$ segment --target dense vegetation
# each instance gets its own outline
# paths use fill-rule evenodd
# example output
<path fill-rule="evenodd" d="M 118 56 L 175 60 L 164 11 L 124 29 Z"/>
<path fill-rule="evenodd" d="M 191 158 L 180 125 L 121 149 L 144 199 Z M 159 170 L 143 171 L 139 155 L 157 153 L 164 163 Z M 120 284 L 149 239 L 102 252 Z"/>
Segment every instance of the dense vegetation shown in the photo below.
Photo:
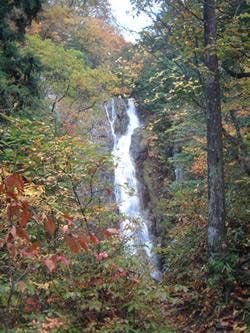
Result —
<path fill-rule="evenodd" d="M 247 1 L 235 0 L 178 1 L 160 0 L 155 2 L 157 10 L 153 10 L 151 1 L 131 1 L 138 12 L 146 12 L 152 19 L 152 25 L 142 32 L 140 41 L 134 45 L 129 44 L 121 37 L 107 1 L 75 0 L 21 0 L 17 1 L 1 0 L 0 5 L 0 217 L 0 308 L 1 330 L 7 332 L 175 332 L 246 332 L 249 319 L 247 315 L 247 286 L 249 278 L 247 233 L 249 169 L 247 131 L 249 124 L 249 91 L 248 38 L 249 7 Z M 141 260 L 126 255 L 119 234 L 120 217 L 113 202 L 112 183 L 107 175 L 112 172 L 112 161 L 105 137 L 103 103 L 115 95 L 134 96 L 145 124 L 145 137 L 148 149 L 144 180 L 153 186 L 149 190 L 160 231 L 158 235 L 160 246 L 156 250 L 162 258 L 163 281 L 158 284 L 152 281 Z"/>
<path fill-rule="evenodd" d="M 245 1 L 216 1 L 216 10 L 209 22 L 217 20 L 217 34 L 208 37 L 209 31 L 206 20 L 210 9 L 214 6 L 214 1 L 208 1 L 202 7 L 199 1 L 157 1 L 158 9 L 155 14 L 149 1 L 133 1 L 138 11 L 146 12 L 154 19 L 154 24 L 142 33 L 142 39 L 133 49 L 128 49 L 121 62 L 121 73 L 125 82 L 129 84 L 143 115 L 148 119 L 147 126 L 151 165 L 146 172 L 149 176 L 154 174 L 154 181 L 149 183 L 152 189 L 151 197 L 162 197 L 155 203 L 157 218 L 162 220 L 161 236 L 164 244 L 159 250 L 162 255 L 165 271 L 165 281 L 169 288 L 181 285 L 185 293 L 179 299 L 184 326 L 193 322 L 193 332 L 208 331 L 214 322 L 208 322 L 208 318 L 217 319 L 217 330 L 240 331 L 235 321 L 245 318 L 243 309 L 246 304 L 246 289 L 249 276 L 246 268 L 248 251 L 247 244 L 249 164 L 247 140 L 247 131 L 249 124 L 249 95 L 248 38 L 247 25 L 249 21 L 249 7 Z M 155 189 L 151 183 L 160 183 Z M 216 32 L 216 25 L 209 30 Z M 207 165 L 209 170 L 207 184 Z M 208 188 L 210 197 L 207 202 Z M 131 75 L 127 74 L 130 67 Z M 222 143 L 224 154 L 222 158 Z M 224 305 L 218 306 L 224 300 Z"/>

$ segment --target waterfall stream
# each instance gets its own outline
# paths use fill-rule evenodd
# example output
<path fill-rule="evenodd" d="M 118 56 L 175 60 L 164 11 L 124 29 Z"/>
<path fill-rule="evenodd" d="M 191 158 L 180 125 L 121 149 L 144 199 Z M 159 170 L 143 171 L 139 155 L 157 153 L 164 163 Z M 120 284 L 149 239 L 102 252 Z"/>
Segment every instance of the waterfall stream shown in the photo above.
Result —
<path fill-rule="evenodd" d="M 115 167 L 114 175 L 115 198 L 119 208 L 120 213 L 124 216 L 124 219 L 120 226 L 121 234 L 126 241 L 128 251 L 133 255 L 139 253 L 138 251 L 143 248 L 148 259 L 150 272 L 151 276 L 156 280 L 160 280 L 160 273 L 157 267 L 157 258 L 153 250 L 153 243 L 149 231 L 147 223 L 148 222 L 143 211 L 142 210 L 139 195 L 139 189 L 134 162 L 130 153 L 131 139 L 136 128 L 140 127 L 140 123 L 134 103 L 133 99 L 129 99 L 126 111 L 129 120 L 125 135 L 120 135 L 115 132 L 116 110 L 114 100 L 112 100 L 112 105 L 111 112 L 109 112 L 106 106 L 106 111 L 111 127 L 114 142 L 112 154 L 114 159 Z"/>

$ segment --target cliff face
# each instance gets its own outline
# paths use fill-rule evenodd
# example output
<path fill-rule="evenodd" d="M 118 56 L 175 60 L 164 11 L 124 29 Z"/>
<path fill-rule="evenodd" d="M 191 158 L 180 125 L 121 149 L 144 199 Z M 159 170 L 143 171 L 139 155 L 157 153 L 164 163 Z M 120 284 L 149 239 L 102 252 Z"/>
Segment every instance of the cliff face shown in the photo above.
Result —
<path fill-rule="evenodd" d="M 154 219 L 152 215 L 152 210 L 151 203 L 150 194 L 147 182 L 145 180 L 145 163 L 148 157 L 148 146 L 147 139 L 145 135 L 145 128 L 139 128 L 135 130 L 132 136 L 130 151 L 130 155 L 131 154 L 135 163 L 136 169 L 136 176 L 139 183 L 139 193 L 142 209 L 143 211 L 147 212 L 148 217 L 151 221 L 151 233 L 155 235 Z"/>
<path fill-rule="evenodd" d="M 167 236 L 171 223 L 175 221 L 171 211 L 166 208 L 171 206 L 171 200 L 170 187 L 172 183 L 182 177 L 182 170 L 175 170 L 174 166 L 169 161 L 174 157 L 176 150 L 174 146 L 169 142 L 163 147 L 158 137 L 148 129 L 148 124 L 154 120 L 152 115 L 147 114 L 143 109 L 139 109 L 139 116 L 141 121 L 144 125 L 141 128 L 136 130 L 132 138 L 131 153 L 135 161 L 137 177 L 140 183 L 140 197 L 142 206 L 151 222 L 150 229 L 151 234 L 155 236 L 155 242 L 158 247 L 164 247 L 168 242 Z M 164 266 L 164 263 L 160 257 L 160 261 Z"/>
<path fill-rule="evenodd" d="M 126 111 L 127 105 L 127 101 L 119 97 L 114 97 L 112 101 L 106 102 L 102 107 L 94 109 L 87 110 L 78 121 L 73 124 L 77 126 L 80 136 L 83 132 L 89 139 L 89 140 L 96 144 L 101 148 L 103 152 L 107 152 L 111 153 L 113 146 L 113 138 L 110 123 L 107 115 L 107 111 L 110 119 L 112 118 L 112 108 L 114 107 L 116 110 L 116 117 L 114 125 L 114 129 L 117 136 L 125 134 L 129 121 Z"/>
<path fill-rule="evenodd" d="M 114 124 L 114 130 L 117 136 L 118 135 L 123 135 L 126 133 L 129 122 L 129 120 L 128 116 L 126 112 L 127 105 L 127 101 L 121 98 L 116 98 L 118 97 L 114 98 L 114 104 L 116 111 L 116 118 Z"/>
<path fill-rule="evenodd" d="M 163 223 L 164 218 L 167 213 L 162 207 L 164 206 L 164 201 L 169 200 L 168 185 L 173 179 L 173 172 L 165 164 L 157 158 L 157 154 L 155 154 L 155 148 L 151 147 L 150 138 L 145 128 L 141 128 L 136 130 L 132 138 L 131 153 L 135 161 L 137 177 L 140 183 L 140 196 L 143 209 L 148 211 L 148 215 L 151 222 L 151 232 L 157 239 L 160 244 L 163 242 L 162 236 L 164 233 L 164 227 Z"/>
<path fill-rule="evenodd" d="M 107 103 L 106 104 L 107 111 L 109 115 L 109 118 L 112 119 L 112 109 L 113 107 L 116 111 L 116 115 L 114 123 L 114 130 L 115 134 L 119 136 L 125 134 L 129 123 L 129 119 L 127 113 L 126 114 L 127 104 L 127 100 L 124 99 L 120 97 L 114 97 L 113 100 Z M 109 124 L 109 132 L 111 136 L 111 130 Z"/>

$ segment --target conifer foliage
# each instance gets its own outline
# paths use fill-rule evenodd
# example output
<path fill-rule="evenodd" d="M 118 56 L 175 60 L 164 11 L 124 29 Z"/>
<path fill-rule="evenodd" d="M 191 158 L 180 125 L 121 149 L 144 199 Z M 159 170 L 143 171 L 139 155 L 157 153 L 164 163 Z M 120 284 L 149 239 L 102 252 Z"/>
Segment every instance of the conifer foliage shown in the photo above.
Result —
<path fill-rule="evenodd" d="M 1 100 L 0 105 L 3 112 L 10 114 L 13 109 L 19 109 L 25 105 L 32 106 L 32 102 L 39 94 L 36 88 L 36 83 L 35 79 L 36 73 L 39 69 L 39 64 L 33 55 L 23 54 L 20 49 L 24 40 L 25 32 L 26 27 L 30 25 L 33 18 L 35 18 L 41 8 L 41 0 L 25 0 L 15 1 L 3 0 L 0 4 L 0 96 Z M 19 43 L 19 48 L 17 47 L 17 43 Z"/>

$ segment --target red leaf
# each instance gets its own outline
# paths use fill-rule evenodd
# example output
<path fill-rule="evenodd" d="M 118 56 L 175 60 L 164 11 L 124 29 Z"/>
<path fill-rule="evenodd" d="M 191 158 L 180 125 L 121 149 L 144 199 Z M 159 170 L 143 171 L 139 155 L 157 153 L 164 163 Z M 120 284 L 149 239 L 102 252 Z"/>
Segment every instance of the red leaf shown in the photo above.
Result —
<path fill-rule="evenodd" d="M 62 255 L 57 255 L 56 258 L 56 260 L 60 262 L 61 261 L 62 262 L 67 266 L 69 266 L 71 262 L 66 256 Z"/>
<path fill-rule="evenodd" d="M 17 234 L 16 229 L 16 228 L 14 225 L 9 232 L 8 237 L 8 241 L 13 240 L 15 239 Z"/>
<path fill-rule="evenodd" d="M 17 227 L 13 226 L 8 233 L 6 237 L 6 243 L 11 243 L 15 240 L 17 235 L 16 228 Z"/>
<path fill-rule="evenodd" d="M 97 245 L 101 242 L 100 241 L 96 236 L 97 235 L 91 234 L 90 237 L 91 242 Z"/>
<path fill-rule="evenodd" d="M 23 209 L 20 222 L 20 227 L 22 227 L 22 228 L 26 226 L 26 225 L 29 221 L 31 217 L 31 210 L 29 204 L 27 202 L 23 202 L 22 207 Z"/>
<path fill-rule="evenodd" d="M 106 237 L 109 237 L 115 235 L 119 235 L 120 231 L 119 233 L 119 229 L 113 228 L 109 228 L 105 230 L 103 231 L 105 232 L 103 232 Z"/>
<path fill-rule="evenodd" d="M 20 193 L 22 192 L 24 187 L 24 183 L 22 177 L 18 174 L 11 174 L 5 178 L 5 184 L 8 192 L 13 192 L 15 188 L 19 191 L 17 192 Z"/>
<path fill-rule="evenodd" d="M 16 201 L 17 200 L 17 196 L 14 192 L 8 191 L 6 191 L 6 194 L 8 198 L 11 198 Z"/>
<path fill-rule="evenodd" d="M 56 262 L 54 260 L 47 258 L 49 259 L 45 259 L 44 262 L 47 267 L 51 273 L 52 272 L 56 269 Z"/>
<path fill-rule="evenodd" d="M 3 193 L 4 191 L 4 184 L 2 182 L 0 185 L 0 193 Z"/>
<path fill-rule="evenodd" d="M 96 259 L 99 261 L 101 261 L 107 258 L 108 258 L 108 254 L 104 251 L 105 252 L 100 252 L 100 253 L 95 255 Z"/>
<path fill-rule="evenodd" d="M 114 275 L 112 277 L 112 281 L 115 281 L 123 277 L 127 276 L 128 272 L 121 269 L 121 270 Z"/>
<path fill-rule="evenodd" d="M 22 229 L 24 228 L 19 227 L 18 229 L 17 227 L 17 234 L 20 238 L 25 239 L 29 244 L 30 240 L 29 235 L 26 230 Z"/>
<path fill-rule="evenodd" d="M 87 243 L 85 238 L 81 237 L 78 237 L 78 241 L 81 247 L 86 251 L 90 250 L 89 249 L 89 247 Z"/>
<path fill-rule="evenodd" d="M 112 263 L 111 267 L 114 271 L 115 270 L 119 269 L 118 265 L 114 263 Z"/>
<path fill-rule="evenodd" d="M 7 210 L 8 218 L 10 221 L 13 216 L 18 216 L 19 214 L 20 206 L 16 203 L 15 203 L 12 201 L 8 207 Z"/>
<path fill-rule="evenodd" d="M 17 254 L 17 250 L 14 244 L 10 243 L 7 243 L 7 248 L 9 253 L 11 257 L 15 258 Z"/>
<path fill-rule="evenodd" d="M 29 248 L 28 246 L 27 252 L 33 254 L 37 253 L 40 249 L 40 243 L 41 242 L 38 241 L 34 242 Z"/>
<path fill-rule="evenodd" d="M 56 226 L 54 222 L 51 218 L 47 217 L 46 216 L 45 225 L 45 231 L 51 235 L 52 236 L 55 232 L 56 230 Z"/>
<path fill-rule="evenodd" d="M 79 243 L 75 237 L 71 235 L 67 235 L 66 237 L 66 241 L 69 248 L 70 248 L 71 252 L 78 254 L 81 250 L 81 248 L 79 244 Z"/>

